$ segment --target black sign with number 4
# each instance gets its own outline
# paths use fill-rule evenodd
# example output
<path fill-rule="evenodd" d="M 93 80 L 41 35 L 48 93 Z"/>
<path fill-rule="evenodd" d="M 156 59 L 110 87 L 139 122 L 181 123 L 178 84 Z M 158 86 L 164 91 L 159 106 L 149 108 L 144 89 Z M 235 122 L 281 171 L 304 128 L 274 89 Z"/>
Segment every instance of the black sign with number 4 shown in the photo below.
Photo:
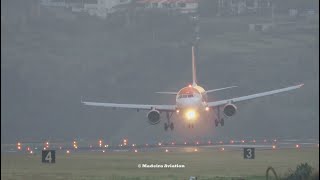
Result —
<path fill-rule="evenodd" d="M 55 163 L 55 150 L 42 150 L 42 163 Z"/>
<path fill-rule="evenodd" d="M 244 148 L 244 159 L 255 159 L 255 148 Z"/>

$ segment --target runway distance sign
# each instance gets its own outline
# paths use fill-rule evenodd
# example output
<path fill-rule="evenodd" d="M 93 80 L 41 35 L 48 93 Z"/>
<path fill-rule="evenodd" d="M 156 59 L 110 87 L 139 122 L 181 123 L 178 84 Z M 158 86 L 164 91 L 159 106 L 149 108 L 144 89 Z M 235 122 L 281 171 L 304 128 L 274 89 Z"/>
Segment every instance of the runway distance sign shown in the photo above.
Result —
<path fill-rule="evenodd" d="M 255 148 L 244 148 L 244 159 L 255 159 Z"/>
<path fill-rule="evenodd" d="M 42 150 L 42 163 L 55 163 L 55 150 Z"/>

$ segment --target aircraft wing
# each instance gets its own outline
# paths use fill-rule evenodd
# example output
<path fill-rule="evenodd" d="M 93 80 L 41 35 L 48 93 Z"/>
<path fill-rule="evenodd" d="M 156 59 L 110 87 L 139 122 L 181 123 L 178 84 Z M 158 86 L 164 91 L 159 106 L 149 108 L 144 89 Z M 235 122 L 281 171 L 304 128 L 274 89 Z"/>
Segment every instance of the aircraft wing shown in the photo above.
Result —
<path fill-rule="evenodd" d="M 230 103 L 234 103 L 249 100 L 257 98 L 271 95 L 284 92 L 293 90 L 299 88 L 303 86 L 303 84 L 299 84 L 301 85 L 292 86 L 280 89 L 264 92 L 250 95 L 234 98 L 223 100 L 211 102 L 208 102 L 208 106 L 210 107 L 214 107 L 224 105 Z"/>
<path fill-rule="evenodd" d="M 175 111 L 176 107 L 175 105 L 155 105 L 137 104 L 125 104 L 111 103 L 93 102 L 81 102 L 85 105 L 91 106 L 106 107 L 117 109 L 118 108 L 127 109 L 144 110 L 150 110 L 154 108 L 155 109 L 159 111 Z"/>

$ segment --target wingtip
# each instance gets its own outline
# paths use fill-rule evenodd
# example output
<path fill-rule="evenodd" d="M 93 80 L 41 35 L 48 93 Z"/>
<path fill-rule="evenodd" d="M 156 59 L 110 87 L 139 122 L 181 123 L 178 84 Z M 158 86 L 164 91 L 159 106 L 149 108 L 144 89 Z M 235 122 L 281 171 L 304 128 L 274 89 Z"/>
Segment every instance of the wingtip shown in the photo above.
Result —
<path fill-rule="evenodd" d="M 305 85 L 303 84 L 305 83 L 302 83 L 298 85 L 299 87 L 300 88 Z"/>

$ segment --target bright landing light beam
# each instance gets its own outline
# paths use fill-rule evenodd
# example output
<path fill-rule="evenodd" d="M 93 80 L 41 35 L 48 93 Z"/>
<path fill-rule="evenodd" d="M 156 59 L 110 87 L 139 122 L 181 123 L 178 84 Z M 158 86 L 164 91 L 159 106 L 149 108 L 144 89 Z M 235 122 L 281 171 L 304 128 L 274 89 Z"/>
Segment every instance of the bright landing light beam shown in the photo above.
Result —
<path fill-rule="evenodd" d="M 186 112 L 186 116 L 188 120 L 192 120 L 195 119 L 196 115 L 195 111 L 194 110 L 190 110 Z"/>

